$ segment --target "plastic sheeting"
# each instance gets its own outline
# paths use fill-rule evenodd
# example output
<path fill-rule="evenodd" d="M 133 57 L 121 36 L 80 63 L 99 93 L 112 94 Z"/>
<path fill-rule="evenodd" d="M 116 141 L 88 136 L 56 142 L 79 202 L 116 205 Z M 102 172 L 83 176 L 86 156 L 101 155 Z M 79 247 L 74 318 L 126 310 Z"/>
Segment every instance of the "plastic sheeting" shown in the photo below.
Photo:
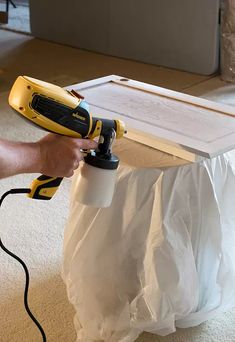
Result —
<path fill-rule="evenodd" d="M 68 296 L 76 311 L 74 322 L 77 333 L 77 341 L 133 342 L 142 331 L 165 335 L 175 331 L 175 327 L 188 327 L 197 325 L 218 313 L 235 306 L 235 213 L 234 209 L 235 193 L 235 152 L 233 151 L 212 160 L 207 160 L 194 164 L 176 166 L 177 160 L 173 157 L 167 155 L 166 168 L 157 151 L 148 151 L 150 160 L 154 161 L 150 168 L 136 167 L 143 165 L 141 156 L 136 155 L 133 164 L 129 153 L 128 164 L 122 164 L 119 170 L 116 190 L 111 207 L 106 209 L 97 209 L 84 206 L 73 200 L 75 192 L 80 190 L 73 187 L 70 215 L 65 232 L 63 277 L 67 287 Z"/>

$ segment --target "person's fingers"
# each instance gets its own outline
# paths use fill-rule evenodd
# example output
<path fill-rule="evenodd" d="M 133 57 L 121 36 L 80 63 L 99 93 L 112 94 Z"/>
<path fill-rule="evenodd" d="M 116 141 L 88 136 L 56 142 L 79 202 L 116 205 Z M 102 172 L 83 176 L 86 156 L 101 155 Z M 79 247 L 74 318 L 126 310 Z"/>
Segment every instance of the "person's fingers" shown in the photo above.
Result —
<path fill-rule="evenodd" d="M 97 142 L 94 141 L 89 139 L 75 139 L 76 141 L 77 146 L 81 149 L 94 149 L 98 146 Z"/>
<path fill-rule="evenodd" d="M 74 175 L 74 171 L 72 170 L 68 172 L 65 176 L 66 178 L 70 178 L 71 177 Z"/>
<path fill-rule="evenodd" d="M 80 160 L 78 160 L 74 162 L 73 166 L 73 170 L 76 170 L 79 166 L 79 164 Z"/>

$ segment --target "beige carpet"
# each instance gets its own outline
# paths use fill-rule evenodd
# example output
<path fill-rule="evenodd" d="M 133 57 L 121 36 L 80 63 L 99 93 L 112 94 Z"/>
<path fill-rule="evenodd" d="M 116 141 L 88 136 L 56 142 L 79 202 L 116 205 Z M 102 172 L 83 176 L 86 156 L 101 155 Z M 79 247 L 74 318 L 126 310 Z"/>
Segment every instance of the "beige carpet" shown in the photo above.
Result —
<path fill-rule="evenodd" d="M 65 288 L 60 275 L 62 252 L 63 230 L 68 211 L 69 180 L 65 179 L 59 191 L 54 199 L 47 203 L 28 199 L 25 195 L 13 195 L 6 198 L 0 212 L 1 217 L 0 222 L 2 240 L 8 248 L 24 259 L 30 269 L 31 281 L 29 296 L 29 300 L 32 310 L 43 326 L 48 336 L 48 341 L 75 341 L 75 335 L 73 327 L 73 310 L 67 300 Z M 23 305 L 23 292 L 25 277 L 21 265 L 0 250 L 0 299 L 0 341 L 22 342 L 41 341 L 40 335 L 25 313 Z M 0 136 L 14 140 L 18 137 L 25 141 L 34 141 L 45 133 L 27 124 L 8 107 L 6 94 L 2 94 L 0 98 Z M 28 187 L 35 175 L 21 175 L 0 181 L 0 194 L 11 188 L 22 187 Z"/>
<path fill-rule="evenodd" d="M 63 230 L 68 212 L 70 180 L 65 179 L 55 198 L 49 202 L 39 202 L 31 200 L 22 195 L 12 195 L 5 200 L 1 211 L 1 236 L 7 247 L 25 260 L 29 267 L 31 278 L 29 300 L 32 310 L 43 325 L 50 342 L 73 342 L 77 338 L 73 326 L 73 309 L 67 300 L 66 291 L 60 275 L 62 252 Z M 23 303 L 24 274 L 20 265 L 0 250 L 1 267 L 0 272 L 0 318 L 1 324 L 0 341 L 8 342 L 35 342 L 40 341 L 40 336 L 37 330 L 25 313 Z M 211 342 L 223 341 L 230 342 L 235 341 L 235 309 L 197 327 L 190 329 L 180 329 L 175 333 L 166 337 L 161 337 L 145 333 L 139 337 L 138 342 Z M 31 126 L 12 112 L 7 103 L 7 93 L 0 95 L 0 136 L 11 139 L 20 138 L 25 141 L 33 141 L 45 134 Z M 0 189 L 2 193 L 11 188 L 28 186 L 35 175 L 21 175 L 0 181 Z"/>
<path fill-rule="evenodd" d="M 63 230 L 68 212 L 70 180 L 65 180 L 55 198 L 49 202 L 38 202 L 28 199 L 23 195 L 7 197 L 0 212 L 0 228 L 1 236 L 7 247 L 23 258 L 29 266 L 31 281 L 29 296 L 29 300 L 32 310 L 43 325 L 47 334 L 49 342 L 73 342 L 77 339 L 73 326 L 73 309 L 68 302 L 64 285 L 60 276 L 60 271 L 62 255 Z M 118 74 L 178 90 L 188 90 L 193 86 L 198 87 L 200 82 L 206 81 L 206 77 L 191 74 L 95 54 L 34 39 L 28 36 L 17 35 L 7 31 L 0 31 L 0 91 L 7 90 L 17 75 L 26 74 L 51 81 L 62 85 L 71 84 L 77 81 L 98 77 L 109 74 Z M 37 330 L 24 312 L 23 301 L 24 274 L 20 265 L 0 250 L 0 342 L 40 342 L 41 338 Z M 136 342 L 235 342 L 235 309 L 205 323 L 198 327 L 178 331 L 166 337 L 161 337 L 143 333 Z M 0 136 L 12 139 L 30 141 L 37 139 L 44 133 L 27 124 L 9 109 L 7 102 L 7 93 L 0 95 Z M 0 181 L 0 192 L 3 193 L 10 188 L 21 187 L 27 187 L 35 175 L 20 175 Z"/>

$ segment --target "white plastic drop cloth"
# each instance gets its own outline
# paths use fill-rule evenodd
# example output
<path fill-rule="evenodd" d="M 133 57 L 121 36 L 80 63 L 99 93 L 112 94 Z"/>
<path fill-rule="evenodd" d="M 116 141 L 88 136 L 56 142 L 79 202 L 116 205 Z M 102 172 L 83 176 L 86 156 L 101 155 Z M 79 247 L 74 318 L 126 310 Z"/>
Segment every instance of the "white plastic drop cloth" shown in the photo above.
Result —
<path fill-rule="evenodd" d="M 235 306 L 235 150 L 212 160 L 206 160 L 199 163 L 189 164 L 179 159 L 130 141 L 124 140 L 117 147 L 117 153 L 123 162 L 119 170 L 116 190 L 111 207 L 106 209 L 97 209 L 80 205 L 75 199 L 77 189 L 73 186 L 70 215 L 65 232 L 63 278 L 66 283 L 69 299 L 76 309 L 75 324 L 78 341 L 133 342 L 142 331 L 165 335 L 175 331 L 175 327 L 188 327 L 197 325 L 218 313 Z"/>

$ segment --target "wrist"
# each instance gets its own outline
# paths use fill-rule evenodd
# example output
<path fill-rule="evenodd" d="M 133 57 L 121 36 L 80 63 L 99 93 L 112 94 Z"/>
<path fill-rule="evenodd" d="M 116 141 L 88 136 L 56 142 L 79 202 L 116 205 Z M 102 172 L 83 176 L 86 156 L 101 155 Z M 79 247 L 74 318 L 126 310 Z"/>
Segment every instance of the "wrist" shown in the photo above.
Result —
<path fill-rule="evenodd" d="M 41 159 L 40 146 L 36 143 L 25 143 L 8 141 L 0 138 L 0 179 L 22 173 L 39 173 L 41 170 Z"/>
<path fill-rule="evenodd" d="M 19 143 L 18 150 L 19 155 L 21 159 L 21 163 L 20 167 L 22 169 L 18 171 L 21 173 L 40 173 L 42 168 L 41 163 L 41 157 L 40 146 L 37 142 L 35 143 Z"/>

